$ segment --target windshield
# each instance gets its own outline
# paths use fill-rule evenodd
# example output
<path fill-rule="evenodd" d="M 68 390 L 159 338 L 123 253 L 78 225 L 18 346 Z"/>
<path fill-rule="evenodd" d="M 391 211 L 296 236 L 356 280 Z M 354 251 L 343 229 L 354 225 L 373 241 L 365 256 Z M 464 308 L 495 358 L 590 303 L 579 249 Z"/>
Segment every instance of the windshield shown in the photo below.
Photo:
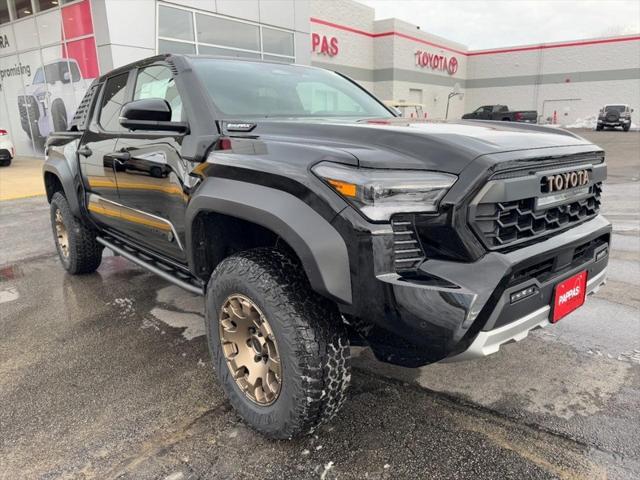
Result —
<path fill-rule="evenodd" d="M 626 106 L 624 105 L 610 105 L 605 107 L 605 112 L 617 112 L 621 113 L 625 112 L 626 108 Z"/>
<path fill-rule="evenodd" d="M 45 83 L 43 70 L 41 67 L 36 70 L 32 84 L 41 84 Z"/>
<path fill-rule="evenodd" d="M 195 58 L 192 63 L 217 108 L 227 117 L 393 117 L 387 109 L 362 89 L 335 73 L 324 70 L 299 66 L 205 58 Z"/>

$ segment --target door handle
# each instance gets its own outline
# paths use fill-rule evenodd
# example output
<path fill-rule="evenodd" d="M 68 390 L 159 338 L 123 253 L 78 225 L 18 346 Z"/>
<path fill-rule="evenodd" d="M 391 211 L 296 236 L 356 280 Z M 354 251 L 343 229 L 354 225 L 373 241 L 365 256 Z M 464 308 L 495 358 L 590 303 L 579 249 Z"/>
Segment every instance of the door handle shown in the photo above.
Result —
<path fill-rule="evenodd" d="M 78 154 L 84 156 L 84 157 L 88 157 L 92 155 L 92 151 L 89 147 L 85 146 L 82 147 L 77 150 L 77 152 Z"/>
<path fill-rule="evenodd" d="M 124 163 L 130 160 L 131 156 L 129 152 L 124 151 L 122 152 L 115 152 L 109 155 L 113 158 L 113 159 L 121 163 Z"/>

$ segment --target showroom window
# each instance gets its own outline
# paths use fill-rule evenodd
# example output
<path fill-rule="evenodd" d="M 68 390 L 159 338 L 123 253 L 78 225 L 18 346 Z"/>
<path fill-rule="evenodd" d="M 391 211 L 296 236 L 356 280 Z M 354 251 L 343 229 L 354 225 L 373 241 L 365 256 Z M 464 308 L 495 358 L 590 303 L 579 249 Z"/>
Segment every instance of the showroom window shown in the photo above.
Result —
<path fill-rule="evenodd" d="M 39 12 L 45 11 L 50 9 L 55 8 L 59 5 L 59 1 L 57 0 L 35 0 L 34 4 L 35 2 L 36 11 Z"/>
<path fill-rule="evenodd" d="M 294 35 L 292 31 L 263 26 L 253 22 L 236 20 L 221 16 L 181 8 L 159 5 L 158 10 L 158 53 L 191 53 L 230 56 L 272 60 L 290 63 L 295 61 Z"/>
<path fill-rule="evenodd" d="M 17 18 L 23 18 L 33 14 L 33 8 L 32 10 L 31 0 L 15 0 L 15 11 Z"/>
<path fill-rule="evenodd" d="M 8 23 L 10 20 L 9 8 L 7 0 L 0 0 L 0 24 Z"/>

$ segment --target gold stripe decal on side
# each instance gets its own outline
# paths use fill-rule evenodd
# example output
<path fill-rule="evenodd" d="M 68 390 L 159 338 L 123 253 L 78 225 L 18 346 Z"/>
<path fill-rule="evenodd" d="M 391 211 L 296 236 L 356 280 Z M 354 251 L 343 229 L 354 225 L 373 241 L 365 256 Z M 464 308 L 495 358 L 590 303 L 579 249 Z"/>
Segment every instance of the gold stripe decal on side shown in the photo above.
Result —
<path fill-rule="evenodd" d="M 118 209 L 112 208 L 107 207 L 96 203 L 89 203 L 88 207 L 89 211 L 90 211 L 99 215 L 110 216 L 108 217 L 118 218 L 120 217 L 120 213 Z"/>
<path fill-rule="evenodd" d="M 184 249 L 176 232 L 170 221 L 145 212 L 130 208 L 115 202 L 103 198 L 91 193 L 88 204 L 88 210 L 95 214 L 118 219 L 144 226 L 166 233 L 171 232 L 173 236 L 170 236 L 169 241 L 175 240 L 179 248 Z"/>
<path fill-rule="evenodd" d="M 107 177 L 96 177 L 90 176 L 86 178 L 90 187 L 97 188 L 111 188 L 116 189 L 117 185 L 115 181 L 110 179 Z"/>

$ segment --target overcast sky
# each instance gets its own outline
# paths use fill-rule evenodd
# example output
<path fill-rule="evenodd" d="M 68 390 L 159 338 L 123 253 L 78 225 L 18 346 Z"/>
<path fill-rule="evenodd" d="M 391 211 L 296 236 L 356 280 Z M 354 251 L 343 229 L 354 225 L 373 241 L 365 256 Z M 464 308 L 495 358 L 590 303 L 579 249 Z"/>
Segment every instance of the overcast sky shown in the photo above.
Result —
<path fill-rule="evenodd" d="M 417 25 L 426 31 L 466 45 L 472 49 L 482 49 L 534 43 L 540 43 L 606 36 L 640 33 L 640 0 L 446 0 L 357 0 L 376 9 L 376 19 L 395 17 Z"/>

